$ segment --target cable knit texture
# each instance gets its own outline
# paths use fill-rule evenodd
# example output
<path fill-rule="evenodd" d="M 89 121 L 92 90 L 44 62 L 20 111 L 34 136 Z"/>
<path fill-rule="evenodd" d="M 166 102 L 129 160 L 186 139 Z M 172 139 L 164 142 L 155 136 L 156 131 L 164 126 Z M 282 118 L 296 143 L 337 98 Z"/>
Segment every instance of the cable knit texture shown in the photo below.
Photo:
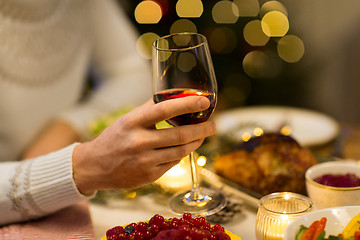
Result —
<path fill-rule="evenodd" d="M 72 145 L 53 153 L 33 159 L 14 163 L 2 164 L 9 170 L 14 169 L 7 179 L 0 178 L 2 186 L 7 193 L 5 196 L 0 195 L 0 207 L 2 214 L 0 217 L 0 225 L 2 224 L 24 220 L 34 219 L 48 214 L 80 201 L 85 200 L 93 196 L 84 196 L 78 190 L 73 180 L 72 163 L 72 158 L 73 150 L 77 144 Z M 5 185 L 6 180 L 10 181 L 10 185 Z"/>

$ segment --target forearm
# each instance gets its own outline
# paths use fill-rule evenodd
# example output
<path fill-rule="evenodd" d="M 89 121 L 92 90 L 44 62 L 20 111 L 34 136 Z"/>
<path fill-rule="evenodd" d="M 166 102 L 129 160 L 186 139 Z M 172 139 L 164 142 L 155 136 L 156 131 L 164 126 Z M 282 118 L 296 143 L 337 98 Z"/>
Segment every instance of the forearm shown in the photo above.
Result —
<path fill-rule="evenodd" d="M 0 181 L 1 186 L 0 197 L 0 225 L 27 220 L 44 216 L 80 201 L 87 199 L 84 195 L 80 194 L 73 180 L 72 159 L 73 151 L 75 144 L 50 154 L 40 157 L 19 162 L 8 162 L 0 164 L 1 168 Z"/>

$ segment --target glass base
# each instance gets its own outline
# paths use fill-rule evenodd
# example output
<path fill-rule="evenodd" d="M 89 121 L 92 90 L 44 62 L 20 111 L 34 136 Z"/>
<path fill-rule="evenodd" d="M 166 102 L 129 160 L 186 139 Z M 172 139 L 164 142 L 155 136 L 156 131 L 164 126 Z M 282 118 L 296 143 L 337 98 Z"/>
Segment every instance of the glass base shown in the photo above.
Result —
<path fill-rule="evenodd" d="M 186 212 L 190 213 L 195 216 L 208 216 L 217 213 L 225 207 L 227 203 L 227 199 L 223 193 L 219 191 L 209 189 L 201 188 L 199 192 L 194 194 L 193 192 L 189 191 L 180 193 L 172 197 L 169 202 L 169 205 L 172 212 L 180 215 Z"/>

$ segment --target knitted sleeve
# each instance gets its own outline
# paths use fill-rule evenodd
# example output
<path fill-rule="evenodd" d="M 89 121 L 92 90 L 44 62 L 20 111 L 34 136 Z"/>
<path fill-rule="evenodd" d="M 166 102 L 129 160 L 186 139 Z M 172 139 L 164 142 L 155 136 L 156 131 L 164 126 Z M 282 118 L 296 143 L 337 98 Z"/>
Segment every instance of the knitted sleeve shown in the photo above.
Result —
<path fill-rule="evenodd" d="M 89 9 L 91 29 L 93 42 L 93 64 L 99 84 L 86 101 L 82 104 L 74 107 L 61 115 L 63 119 L 69 122 L 81 133 L 86 136 L 86 132 L 90 122 L 101 113 L 109 113 L 123 108 L 135 107 L 145 102 L 151 98 L 151 78 L 150 63 L 138 54 L 136 48 L 136 44 L 138 35 L 129 19 L 115 1 L 111 0 L 97 1 L 88 1 L 91 5 Z"/>
<path fill-rule="evenodd" d="M 19 162 L 6 162 L 0 163 L 0 225 L 32 219 L 47 215 L 77 202 L 90 198 L 81 194 L 77 189 L 72 176 L 72 156 L 76 143 L 56 152 L 36 158 Z"/>

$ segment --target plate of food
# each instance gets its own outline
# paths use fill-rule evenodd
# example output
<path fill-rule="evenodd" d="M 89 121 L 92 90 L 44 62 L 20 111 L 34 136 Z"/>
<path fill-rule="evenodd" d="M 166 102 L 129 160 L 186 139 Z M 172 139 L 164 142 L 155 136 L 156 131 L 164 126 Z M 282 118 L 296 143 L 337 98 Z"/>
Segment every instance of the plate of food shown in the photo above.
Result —
<path fill-rule="evenodd" d="M 355 240 L 360 239 L 360 206 L 346 206 L 342 207 L 338 207 L 316 210 L 300 217 L 291 222 L 286 229 L 284 235 L 284 240 L 301 240 L 306 239 L 329 240 Z"/>
<path fill-rule="evenodd" d="M 161 214 L 156 214 L 148 220 L 135 223 L 130 223 L 124 226 L 115 226 L 107 230 L 106 234 L 100 240 L 119 240 L 126 239 L 163 240 L 186 239 L 205 239 L 228 240 L 228 239 L 235 240 L 241 240 L 240 237 L 225 229 L 219 224 L 212 225 L 203 217 L 195 217 L 188 213 L 184 213 L 181 217 L 165 218 Z"/>
<path fill-rule="evenodd" d="M 214 116 L 214 120 L 217 125 L 217 134 L 221 135 L 225 135 L 236 140 L 241 140 L 246 131 L 252 133 L 252 129 L 259 128 L 266 132 L 277 132 L 286 125 L 288 127 L 287 131 L 291 132 L 291 134 L 302 146 L 315 146 L 324 144 L 335 138 L 339 132 L 339 124 L 331 117 L 319 112 L 311 110 L 299 108 L 280 106 L 256 106 L 252 107 L 248 107 L 238 108 L 221 112 Z"/>
<path fill-rule="evenodd" d="M 293 137 L 280 134 L 281 133 L 265 133 L 260 136 L 252 137 L 246 142 L 240 143 L 228 152 L 220 153 L 210 157 L 211 161 L 201 172 L 203 180 L 210 184 L 214 185 L 225 190 L 235 190 L 231 191 L 251 205 L 257 207 L 258 201 L 261 197 L 274 192 L 293 192 L 306 195 L 305 174 L 308 168 L 318 163 L 317 159 L 309 148 L 298 143 Z M 236 190 L 240 193 L 236 194 Z"/>

